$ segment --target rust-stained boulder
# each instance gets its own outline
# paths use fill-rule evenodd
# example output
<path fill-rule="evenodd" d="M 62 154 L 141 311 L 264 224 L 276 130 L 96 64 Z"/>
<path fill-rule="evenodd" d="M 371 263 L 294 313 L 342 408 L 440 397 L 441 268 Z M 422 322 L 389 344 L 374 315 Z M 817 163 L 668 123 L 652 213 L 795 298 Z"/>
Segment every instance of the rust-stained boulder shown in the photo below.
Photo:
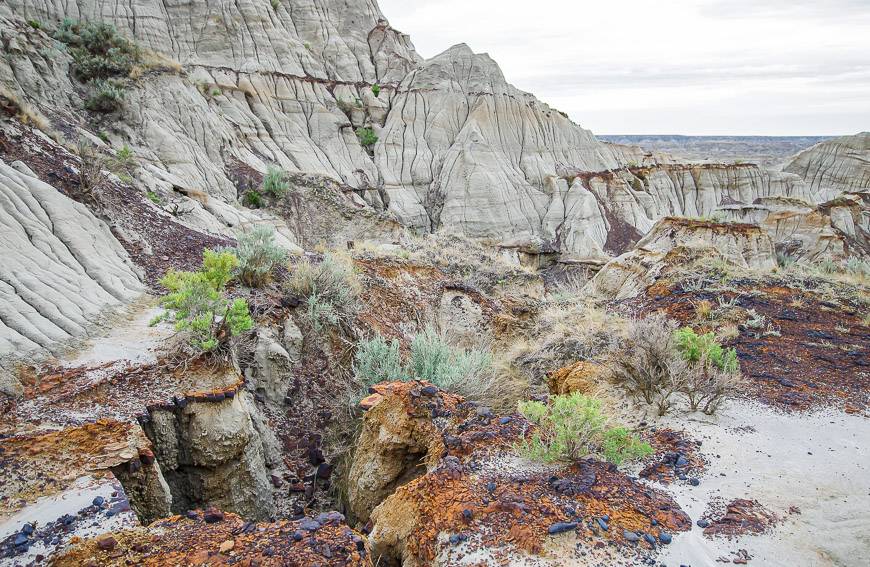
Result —
<path fill-rule="evenodd" d="M 513 446 L 531 426 L 520 415 L 495 415 L 492 411 L 421 382 L 394 385 L 367 414 L 350 474 L 350 500 L 355 513 L 372 525 L 369 538 L 374 562 L 384 565 L 455 565 L 472 558 L 482 563 L 561 565 L 579 561 L 579 551 L 606 562 L 613 552 L 639 558 L 651 555 L 653 547 L 646 543 L 624 547 L 626 531 L 649 534 L 653 537 L 690 528 L 690 520 L 669 497 L 636 481 L 606 462 L 587 460 L 571 465 L 543 465 L 518 457 Z"/>
<path fill-rule="evenodd" d="M 586 393 L 591 392 L 600 377 L 603 370 L 601 365 L 587 361 L 579 361 L 571 365 L 557 370 L 551 373 L 547 379 L 547 384 L 549 389 L 552 394 L 557 395 L 570 394 L 575 392 Z"/>
<path fill-rule="evenodd" d="M 445 450 L 442 437 L 433 422 L 433 414 L 445 413 L 459 401 L 457 397 L 441 394 L 434 386 L 420 382 L 398 383 L 378 387 L 374 396 L 381 397 L 366 414 L 350 471 L 348 493 L 350 510 L 356 518 L 365 521 L 375 506 L 402 484 L 436 466 Z"/>

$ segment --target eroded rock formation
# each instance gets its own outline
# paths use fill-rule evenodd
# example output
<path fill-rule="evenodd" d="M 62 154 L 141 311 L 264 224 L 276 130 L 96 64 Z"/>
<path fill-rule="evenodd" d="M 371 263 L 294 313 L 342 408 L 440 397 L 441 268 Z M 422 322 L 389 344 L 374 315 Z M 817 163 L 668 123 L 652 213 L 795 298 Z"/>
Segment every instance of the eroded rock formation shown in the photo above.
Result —
<path fill-rule="evenodd" d="M 661 220 L 638 244 L 635 249 L 612 260 L 602 268 L 589 284 L 590 288 L 607 298 L 622 299 L 636 296 L 652 285 L 664 270 L 703 258 L 720 260 L 738 267 L 765 270 L 769 270 L 777 266 L 774 244 L 769 235 L 756 225 L 735 223 L 722 223 L 669 217 Z"/>
<path fill-rule="evenodd" d="M 870 132 L 864 132 L 851 136 L 846 136 L 823 142 L 799 153 L 784 167 L 784 171 L 800 175 L 807 183 L 811 190 L 820 194 L 827 199 L 835 198 L 842 191 L 857 191 L 870 188 Z"/>
<path fill-rule="evenodd" d="M 0 161 L 0 257 L 4 258 L 0 266 L 0 358 L 37 349 L 52 349 L 65 340 L 87 335 L 89 327 L 110 309 L 129 303 L 142 292 L 143 287 L 128 255 L 109 230 L 87 207 L 70 199 L 39 179 L 21 162 L 10 164 Z"/>
<path fill-rule="evenodd" d="M 659 534 L 684 530 L 691 526 L 687 516 L 666 496 L 653 489 L 639 485 L 607 463 L 588 460 L 572 466 L 541 466 L 517 458 L 513 444 L 529 425 L 520 415 L 497 416 L 490 410 L 444 392 L 424 382 L 381 384 L 382 397 L 364 417 L 364 427 L 354 458 L 349 496 L 351 507 L 372 525 L 369 540 L 375 560 L 384 565 L 454 565 L 468 557 L 504 564 L 520 564 L 532 560 L 538 565 L 563 564 L 572 558 L 575 549 L 598 549 L 591 542 L 608 540 L 617 545 L 648 531 L 653 542 Z M 650 548 L 646 543 L 627 552 L 640 560 Z M 604 562 L 608 552 L 595 553 Z M 577 540 L 591 544 L 574 548 Z"/>

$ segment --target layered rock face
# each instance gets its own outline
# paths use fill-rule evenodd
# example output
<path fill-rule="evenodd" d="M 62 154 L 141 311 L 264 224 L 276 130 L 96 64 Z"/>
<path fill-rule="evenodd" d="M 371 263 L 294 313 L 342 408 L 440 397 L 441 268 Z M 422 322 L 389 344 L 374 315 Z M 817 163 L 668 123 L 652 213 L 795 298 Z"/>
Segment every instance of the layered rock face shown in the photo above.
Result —
<path fill-rule="evenodd" d="M 769 235 L 755 224 L 722 223 L 675 218 L 665 218 L 658 222 L 633 250 L 610 261 L 589 283 L 589 287 L 602 296 L 614 299 L 624 299 L 635 297 L 652 285 L 664 270 L 677 266 L 684 266 L 693 261 L 704 258 L 715 259 L 743 268 L 769 270 L 777 266 L 774 244 Z"/>
<path fill-rule="evenodd" d="M 25 165 L 18 163 L 10 165 L 0 160 L 0 257 L 4 258 L 0 266 L 0 357 L 40 349 L 52 349 L 62 341 L 87 334 L 88 328 L 105 310 L 127 303 L 141 293 L 142 285 L 129 257 L 104 223 L 96 218 L 88 208 L 72 200 L 40 180 Z"/>
<path fill-rule="evenodd" d="M 870 132 L 863 132 L 853 136 L 846 136 L 820 143 L 798 154 L 784 167 L 784 171 L 796 174 L 806 180 L 812 191 L 821 193 L 825 198 L 832 198 L 842 191 L 857 191 L 870 188 Z"/>
<path fill-rule="evenodd" d="M 350 2 L 295 0 L 277 3 L 248 0 L 220 10 L 209 2 L 170 6 L 150 0 L 114 7 L 81 0 L 73 5 L 13 0 L 0 9 L 0 26 L 12 41 L 0 65 L 0 76 L 11 91 L 39 107 L 52 107 L 78 116 L 82 107 L 75 82 L 69 78 L 70 58 L 43 35 L 13 16 L 56 22 L 66 17 L 110 22 L 149 51 L 160 54 L 128 95 L 123 125 L 108 134 L 114 143 L 127 143 L 149 163 L 150 183 L 165 190 L 212 196 L 202 204 L 190 204 L 189 222 L 216 233 L 260 216 L 236 207 L 240 170 L 264 171 L 270 163 L 289 171 L 327 176 L 358 192 L 373 208 L 389 210 L 403 224 L 420 231 L 451 230 L 496 241 L 541 239 L 558 251 L 588 259 L 625 251 L 663 215 L 707 215 L 724 199 L 750 203 L 756 198 L 780 195 L 797 196 L 816 203 L 821 200 L 794 175 L 766 173 L 754 166 L 667 167 L 668 157 L 644 154 L 640 149 L 601 143 L 558 111 L 508 84 L 495 61 L 460 44 L 425 62 L 416 54 L 408 37 L 392 29 L 372 0 Z M 363 147 L 354 130 L 369 127 L 380 138 L 373 147 Z"/>

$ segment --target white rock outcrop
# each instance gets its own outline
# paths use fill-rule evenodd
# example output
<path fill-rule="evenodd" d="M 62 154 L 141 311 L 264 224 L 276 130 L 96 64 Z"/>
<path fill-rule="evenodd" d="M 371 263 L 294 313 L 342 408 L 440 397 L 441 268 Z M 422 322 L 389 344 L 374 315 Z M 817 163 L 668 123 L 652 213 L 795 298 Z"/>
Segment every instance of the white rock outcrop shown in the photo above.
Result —
<path fill-rule="evenodd" d="M 825 199 L 831 199 L 845 191 L 857 191 L 870 188 L 870 132 L 864 132 L 851 136 L 845 136 L 823 142 L 799 153 L 784 167 L 784 171 L 799 175 L 807 182 L 813 192 L 821 194 Z"/>
<path fill-rule="evenodd" d="M 637 245 L 634 249 L 608 262 L 587 285 L 588 290 L 603 297 L 620 300 L 636 297 L 656 281 L 665 270 L 686 265 L 693 261 L 704 258 L 720 260 L 739 267 L 767 271 L 777 266 L 774 244 L 769 235 L 758 226 L 749 224 L 712 222 L 668 217 L 659 221 Z"/>
<path fill-rule="evenodd" d="M 142 285 L 127 254 L 104 223 L 96 218 L 85 206 L 70 199 L 20 166 L 18 171 L 0 160 L 0 303 L 0 357 L 38 349 L 52 349 L 60 342 L 87 334 L 89 326 L 108 309 L 130 302 L 142 292 Z"/>

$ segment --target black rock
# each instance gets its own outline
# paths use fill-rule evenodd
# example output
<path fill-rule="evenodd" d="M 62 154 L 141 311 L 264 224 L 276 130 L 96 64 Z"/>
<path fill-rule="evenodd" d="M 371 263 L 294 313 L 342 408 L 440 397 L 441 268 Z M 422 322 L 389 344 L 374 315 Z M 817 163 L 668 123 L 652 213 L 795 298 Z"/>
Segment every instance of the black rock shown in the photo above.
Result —
<path fill-rule="evenodd" d="M 203 518 L 205 522 L 210 524 L 220 522 L 224 520 L 224 515 L 221 511 L 213 509 L 209 509 L 204 513 Z"/>
<path fill-rule="evenodd" d="M 506 416 L 499 419 L 499 424 L 504 425 L 511 422 L 512 421 L 512 417 L 508 416 Z"/>
<path fill-rule="evenodd" d="M 700 483 L 699 479 L 695 478 L 691 478 L 690 480 L 689 478 L 689 484 L 692 486 L 698 486 Z"/>
<path fill-rule="evenodd" d="M 473 512 L 469 509 L 463 509 L 462 513 L 464 520 L 469 521 L 473 518 Z"/>
<path fill-rule="evenodd" d="M 574 530 L 578 524 L 577 522 L 559 522 L 549 526 L 548 531 L 549 535 L 555 535 Z"/>
<path fill-rule="evenodd" d="M 300 521 L 299 528 L 308 531 L 315 531 L 321 528 L 321 524 L 317 521 L 310 518 L 306 518 Z"/>
<path fill-rule="evenodd" d="M 195 511 L 191 510 L 186 513 L 186 517 L 189 519 L 196 520 L 198 517 L 197 513 Z"/>
<path fill-rule="evenodd" d="M 671 543 L 673 537 L 669 534 L 664 532 L 660 532 L 659 536 L 659 540 L 661 543 L 666 545 Z"/>
<path fill-rule="evenodd" d="M 449 538 L 449 541 L 451 545 L 456 545 L 461 542 L 460 541 L 459 535 L 455 534 L 451 534 Z"/>
<path fill-rule="evenodd" d="M 426 396 L 433 396 L 437 395 L 439 390 L 436 386 L 428 385 L 424 386 L 421 390 L 421 394 L 422 394 Z"/>
<path fill-rule="evenodd" d="M 648 533 L 644 533 L 642 537 L 649 544 L 654 546 L 656 543 L 655 537 Z"/>
<path fill-rule="evenodd" d="M 597 522 L 600 528 L 605 531 L 608 531 L 609 527 L 607 522 L 603 518 L 599 518 L 598 517 Z"/>
<path fill-rule="evenodd" d="M 25 523 L 22 527 L 21 532 L 29 536 L 30 535 L 35 531 L 35 529 L 33 525 L 29 523 Z"/>
<path fill-rule="evenodd" d="M 637 542 L 640 540 L 640 536 L 636 533 L 631 531 L 625 530 L 624 529 L 623 535 L 626 540 L 627 541 L 633 543 Z"/>
<path fill-rule="evenodd" d="M 683 455 L 679 455 L 675 463 L 675 466 L 680 467 L 684 467 L 688 465 L 689 463 L 687 459 Z"/>
<path fill-rule="evenodd" d="M 496 487 L 496 483 L 491 481 L 487 483 L 486 487 L 487 491 L 491 493 L 495 491 Z"/>
<path fill-rule="evenodd" d="M 96 507 L 101 508 L 105 502 L 105 501 L 104 497 L 100 496 L 96 496 L 92 501 L 92 505 Z"/>
<path fill-rule="evenodd" d="M 701 528 L 707 528 L 710 524 L 711 523 L 707 520 L 703 519 L 699 519 L 698 521 L 697 519 L 696 525 Z"/>
<path fill-rule="evenodd" d="M 332 511 L 319 514 L 316 518 L 316 520 L 319 524 L 324 525 L 330 523 L 334 523 L 338 524 L 344 522 L 345 518 L 344 515 L 336 511 Z"/>
<path fill-rule="evenodd" d="M 606 522 L 609 522 L 610 518 L 609 515 L 602 515 L 601 518 L 603 520 Z"/>
<path fill-rule="evenodd" d="M 19 532 L 13 540 L 13 544 L 16 546 L 21 546 L 26 545 L 29 540 L 27 535 L 23 533 Z"/>
<path fill-rule="evenodd" d="M 657 526 L 658 524 L 657 520 L 654 517 L 651 521 L 651 526 Z"/>
<path fill-rule="evenodd" d="M 325 462 L 318 465 L 316 477 L 322 479 L 329 479 L 333 471 L 333 465 Z"/>
<path fill-rule="evenodd" d="M 303 536 L 302 532 L 301 532 L 297 530 L 292 535 L 293 540 L 297 542 L 302 540 L 304 536 Z"/>

